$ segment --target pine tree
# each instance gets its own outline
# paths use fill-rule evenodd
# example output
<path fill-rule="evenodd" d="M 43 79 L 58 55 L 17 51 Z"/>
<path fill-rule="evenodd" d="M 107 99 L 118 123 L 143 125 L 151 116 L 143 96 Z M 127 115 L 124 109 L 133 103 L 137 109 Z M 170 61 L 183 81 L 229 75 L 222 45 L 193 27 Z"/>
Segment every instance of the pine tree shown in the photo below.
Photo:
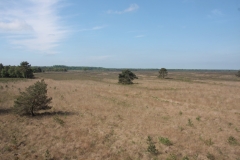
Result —
<path fill-rule="evenodd" d="M 29 115 L 34 116 L 36 111 L 43 110 L 51 109 L 51 106 L 47 105 L 50 104 L 52 99 L 51 96 L 49 99 L 47 96 L 47 85 L 44 81 L 43 78 L 39 83 L 39 81 L 32 85 L 27 88 L 25 92 L 20 92 L 20 94 L 17 99 L 14 103 L 14 110 L 17 114 L 22 115 Z"/>
<path fill-rule="evenodd" d="M 137 79 L 139 78 L 133 73 L 129 70 L 127 69 L 128 70 L 123 70 L 121 74 L 119 74 L 119 82 L 117 83 L 126 84 L 133 84 L 132 80 Z"/>
<path fill-rule="evenodd" d="M 166 75 L 167 77 L 168 72 L 166 68 L 161 68 L 159 71 L 159 77 L 164 78 L 165 78 Z"/>

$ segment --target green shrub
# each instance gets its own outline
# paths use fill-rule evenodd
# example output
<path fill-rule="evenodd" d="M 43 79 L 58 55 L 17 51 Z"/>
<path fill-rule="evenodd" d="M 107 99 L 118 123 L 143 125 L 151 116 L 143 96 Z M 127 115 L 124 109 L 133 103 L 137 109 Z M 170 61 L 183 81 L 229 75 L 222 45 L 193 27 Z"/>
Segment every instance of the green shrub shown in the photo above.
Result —
<path fill-rule="evenodd" d="M 235 138 L 232 136 L 231 135 L 228 139 L 228 143 L 231 145 L 237 145 L 238 143 L 236 139 L 237 138 Z"/>
<path fill-rule="evenodd" d="M 147 140 L 148 146 L 147 151 L 151 153 L 152 154 L 158 154 L 158 150 L 157 150 L 155 145 L 154 142 L 153 142 L 151 137 L 149 135 Z"/>

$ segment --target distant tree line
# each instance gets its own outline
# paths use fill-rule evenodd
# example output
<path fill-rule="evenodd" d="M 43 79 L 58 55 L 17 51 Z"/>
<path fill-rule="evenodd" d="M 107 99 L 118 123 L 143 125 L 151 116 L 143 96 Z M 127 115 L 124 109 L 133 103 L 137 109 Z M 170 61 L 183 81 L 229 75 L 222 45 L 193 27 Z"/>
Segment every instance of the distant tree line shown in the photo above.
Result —
<path fill-rule="evenodd" d="M 67 66 L 59 65 L 56 65 L 52 66 L 48 66 L 38 67 L 36 66 L 32 67 L 34 73 L 45 72 L 67 72 L 68 71 L 68 67 Z"/>
<path fill-rule="evenodd" d="M 19 66 L 9 66 L 11 65 L 5 66 L 1 63 L 0 64 L 0 77 L 3 78 L 32 78 L 34 77 L 33 72 L 32 68 L 31 70 L 31 65 L 26 61 L 22 61 L 24 62 L 21 62 Z"/>
<path fill-rule="evenodd" d="M 59 65 L 55 65 L 53 66 L 33 66 L 32 68 L 34 73 L 45 72 L 67 72 L 69 70 L 81 70 L 85 71 L 92 70 L 110 70 L 105 68 L 99 67 L 93 67 L 77 66 L 71 66 Z"/>

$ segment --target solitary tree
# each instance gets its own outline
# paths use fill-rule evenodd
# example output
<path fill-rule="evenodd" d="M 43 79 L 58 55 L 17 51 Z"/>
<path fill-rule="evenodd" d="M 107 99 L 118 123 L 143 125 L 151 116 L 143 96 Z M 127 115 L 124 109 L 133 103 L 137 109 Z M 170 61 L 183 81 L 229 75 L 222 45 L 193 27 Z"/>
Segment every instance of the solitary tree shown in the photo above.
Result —
<path fill-rule="evenodd" d="M 51 106 L 48 105 L 50 104 L 52 99 L 51 96 L 49 99 L 47 96 L 47 84 L 43 81 L 45 80 L 41 80 L 32 85 L 27 88 L 25 92 L 20 92 L 20 94 L 17 99 L 14 103 L 14 110 L 17 114 L 22 115 L 29 115 L 34 116 L 36 111 L 43 110 L 51 109 Z"/>
<path fill-rule="evenodd" d="M 128 70 L 123 70 L 121 74 L 119 74 L 119 82 L 117 83 L 126 84 L 133 84 L 132 80 L 137 79 L 139 78 L 133 73 L 129 70 L 127 69 Z"/>
<path fill-rule="evenodd" d="M 168 72 L 166 68 L 161 68 L 159 71 L 159 77 L 164 78 L 165 78 L 166 75 L 167 77 Z"/>
<path fill-rule="evenodd" d="M 240 77 L 240 70 L 239 70 L 236 75 L 238 77 Z"/>

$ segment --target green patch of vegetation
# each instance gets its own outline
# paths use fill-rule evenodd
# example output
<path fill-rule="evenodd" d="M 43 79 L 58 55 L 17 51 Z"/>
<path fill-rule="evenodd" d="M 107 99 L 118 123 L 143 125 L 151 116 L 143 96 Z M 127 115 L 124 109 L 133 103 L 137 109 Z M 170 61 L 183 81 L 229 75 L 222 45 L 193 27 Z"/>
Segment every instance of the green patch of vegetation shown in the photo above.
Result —
<path fill-rule="evenodd" d="M 167 116 L 162 116 L 162 119 L 167 120 L 171 119 L 170 118 L 170 116 L 166 115 Z"/>
<path fill-rule="evenodd" d="M 199 116 L 195 119 L 198 121 L 200 121 L 201 117 Z"/>
<path fill-rule="evenodd" d="M 211 160 L 215 160 L 215 156 L 212 154 L 208 153 L 207 156 L 208 159 Z"/>
<path fill-rule="evenodd" d="M 208 146 L 210 146 L 214 144 L 211 138 L 209 139 L 204 139 L 201 137 L 200 136 L 200 140 L 203 141 L 204 144 Z"/>
<path fill-rule="evenodd" d="M 53 159 L 48 149 L 47 149 L 44 156 L 44 160 L 53 160 Z"/>
<path fill-rule="evenodd" d="M 204 143 L 209 146 L 210 146 L 214 144 L 211 138 L 204 141 Z"/>
<path fill-rule="evenodd" d="M 62 120 L 62 119 L 57 116 L 56 115 L 53 119 L 59 124 L 62 126 L 66 123 Z"/>
<path fill-rule="evenodd" d="M 148 152 L 155 155 L 158 154 L 158 150 L 157 150 L 155 145 L 151 137 L 152 136 L 148 136 L 147 141 L 148 145 L 147 150 Z"/>
<path fill-rule="evenodd" d="M 179 115 L 182 115 L 183 114 L 181 110 L 179 113 Z"/>
<path fill-rule="evenodd" d="M 181 159 L 184 160 L 189 160 L 188 156 L 185 156 Z"/>
<path fill-rule="evenodd" d="M 112 138 L 114 134 L 114 130 L 113 129 L 107 134 L 106 134 L 104 138 L 103 143 L 110 142 L 111 142 L 111 138 Z"/>
<path fill-rule="evenodd" d="M 238 144 L 237 139 L 232 136 L 231 135 L 228 139 L 228 143 L 231 145 L 237 145 Z"/>
<path fill-rule="evenodd" d="M 177 160 L 177 158 L 175 154 L 170 154 L 167 158 L 166 160 Z"/>
<path fill-rule="evenodd" d="M 160 137 L 159 138 L 159 142 L 167 146 L 173 145 L 173 144 L 168 138 Z"/>
<path fill-rule="evenodd" d="M 180 131 L 183 131 L 185 129 L 181 126 L 179 126 Z"/>
<path fill-rule="evenodd" d="M 11 140 L 12 144 L 17 145 L 17 140 L 16 135 L 13 135 Z"/>
<path fill-rule="evenodd" d="M 0 82 L 4 83 L 13 82 L 23 81 L 27 81 L 27 79 L 23 78 L 0 78 Z"/>
<path fill-rule="evenodd" d="M 188 119 L 188 124 L 187 125 L 191 127 L 193 127 L 194 126 L 191 120 L 192 119 Z"/>
<path fill-rule="evenodd" d="M 193 81 L 189 78 L 185 77 L 180 77 L 177 79 L 175 80 L 179 80 L 185 82 L 191 82 Z"/>

